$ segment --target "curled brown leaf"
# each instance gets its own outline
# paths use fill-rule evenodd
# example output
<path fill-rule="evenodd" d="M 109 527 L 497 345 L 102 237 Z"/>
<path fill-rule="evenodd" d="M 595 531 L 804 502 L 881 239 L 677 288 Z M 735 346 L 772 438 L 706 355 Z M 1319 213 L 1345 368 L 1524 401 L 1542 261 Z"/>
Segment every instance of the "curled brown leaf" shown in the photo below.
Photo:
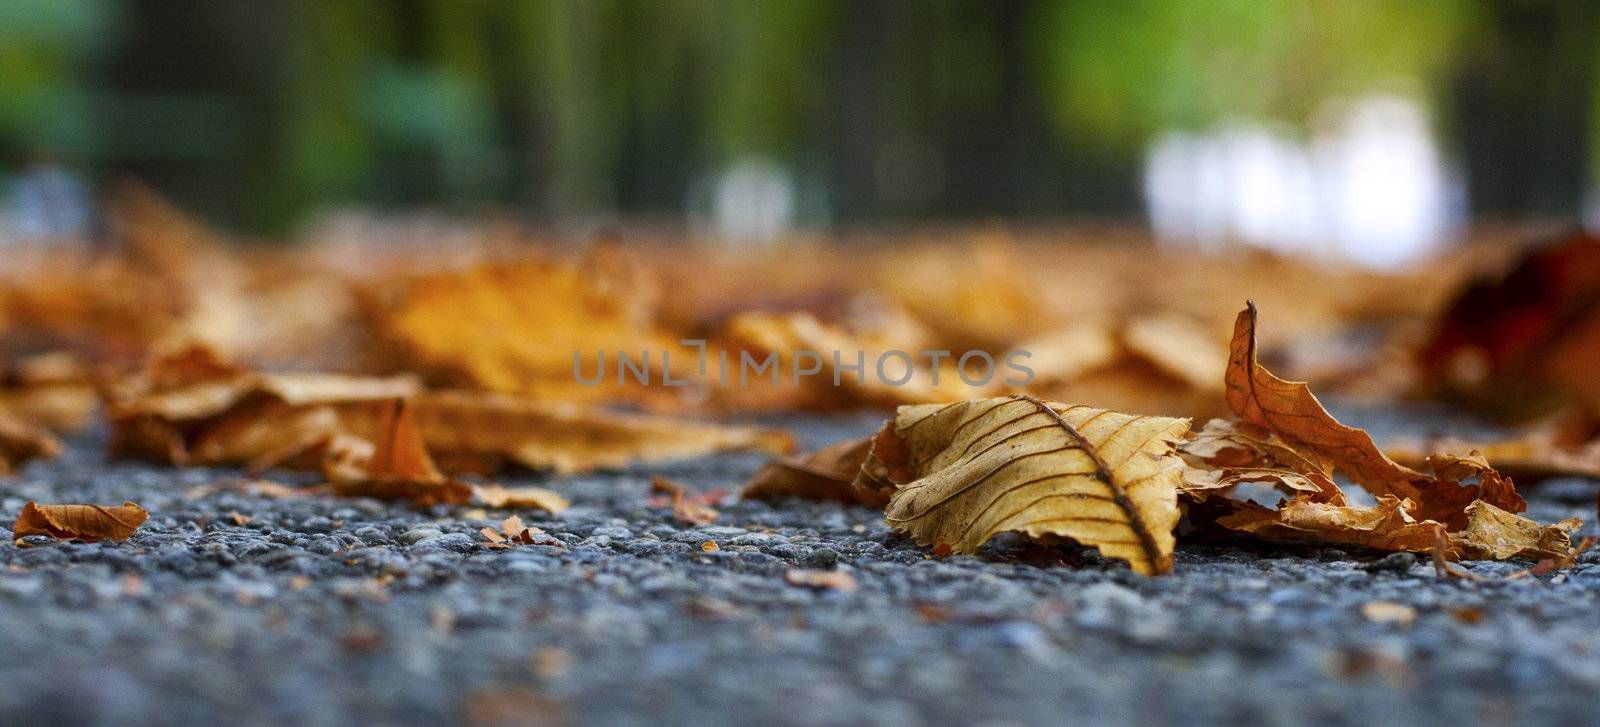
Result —
<path fill-rule="evenodd" d="M 123 540 L 131 536 L 148 517 L 148 512 L 130 501 L 114 507 L 94 505 L 72 504 L 42 505 L 29 501 L 23 507 L 13 527 L 14 536 L 19 539 L 31 535 L 46 535 L 62 540 L 93 542 L 106 539 Z"/>
<path fill-rule="evenodd" d="M 1366 431 L 1339 423 L 1323 406 L 1306 383 L 1288 381 L 1277 377 L 1260 365 L 1256 345 L 1257 309 L 1252 301 L 1236 317 L 1225 378 L 1225 398 L 1233 412 L 1246 422 L 1271 430 L 1333 464 L 1375 495 L 1406 497 L 1416 494 L 1411 482 L 1426 478 L 1423 474 L 1394 462 L 1382 453 Z"/>
<path fill-rule="evenodd" d="M 802 456 L 785 456 L 772 459 L 747 482 L 739 494 L 742 499 L 764 499 L 786 496 L 824 500 L 835 500 L 851 504 L 881 506 L 887 503 L 887 493 L 855 485 L 872 447 L 872 436 L 832 444 Z"/>

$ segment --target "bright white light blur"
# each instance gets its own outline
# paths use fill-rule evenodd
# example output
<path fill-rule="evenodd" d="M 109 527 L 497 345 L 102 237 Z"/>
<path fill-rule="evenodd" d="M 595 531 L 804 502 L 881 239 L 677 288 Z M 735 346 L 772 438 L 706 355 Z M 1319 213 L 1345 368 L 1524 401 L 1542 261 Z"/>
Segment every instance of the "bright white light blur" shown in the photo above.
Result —
<path fill-rule="evenodd" d="M 1236 121 L 1204 134 L 1174 132 L 1161 136 L 1151 147 L 1146 160 L 1146 193 L 1151 223 L 1160 240 L 1213 250 L 1236 241 L 1278 251 L 1333 255 L 1376 267 L 1392 267 L 1413 262 L 1438 249 L 1454 228 L 1456 215 L 1450 203 L 1458 187 L 1445 168 L 1423 111 L 1413 100 L 1378 95 L 1329 114 L 1307 143 L 1276 127 Z"/>
<path fill-rule="evenodd" d="M 736 162 L 716 179 L 712 200 L 712 222 L 718 234 L 726 240 L 769 242 L 781 237 L 793 225 L 796 209 L 796 187 L 794 179 L 787 169 L 766 159 L 755 157 L 747 157 Z"/>

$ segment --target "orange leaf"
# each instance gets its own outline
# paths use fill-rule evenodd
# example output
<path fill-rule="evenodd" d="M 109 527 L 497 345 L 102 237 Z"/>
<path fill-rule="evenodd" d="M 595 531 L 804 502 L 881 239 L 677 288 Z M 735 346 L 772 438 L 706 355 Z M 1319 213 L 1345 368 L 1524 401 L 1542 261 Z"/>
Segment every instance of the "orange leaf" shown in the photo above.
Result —
<path fill-rule="evenodd" d="M 1413 481 L 1427 479 L 1423 474 L 1394 462 L 1382 453 L 1364 430 L 1342 424 L 1329 414 L 1304 382 L 1292 382 L 1279 378 L 1261 366 L 1257 360 L 1256 337 L 1257 309 L 1252 301 L 1236 318 L 1225 382 L 1227 403 L 1234 413 L 1247 422 L 1269 429 L 1327 459 L 1374 495 L 1415 496 Z"/>
<path fill-rule="evenodd" d="M 473 491 L 469 486 L 445 476 L 435 467 L 408 412 L 404 400 L 395 399 L 380 413 L 379 440 L 368 457 L 365 440 L 335 436 L 328 447 L 328 457 L 325 466 L 333 495 L 348 497 L 373 497 L 381 499 L 411 500 L 421 507 L 436 503 L 465 504 L 470 500 Z"/>
<path fill-rule="evenodd" d="M 368 466 L 367 473 L 371 478 L 399 479 L 423 481 L 439 480 L 443 478 L 426 449 L 404 399 L 397 398 L 385 407 L 381 415 L 375 454 Z"/>
<path fill-rule="evenodd" d="M 1434 548 L 1440 527 L 1436 522 L 1415 519 L 1411 513 L 1411 503 L 1389 495 L 1379 496 L 1375 507 L 1338 505 L 1302 499 L 1288 500 L 1275 511 L 1252 503 L 1241 503 L 1236 513 L 1219 518 L 1218 525 L 1268 539 L 1303 540 L 1345 543 L 1382 550 L 1428 552 Z"/>
<path fill-rule="evenodd" d="M 130 501 L 116 507 L 77 504 L 55 505 L 39 505 L 29 500 L 24 506 L 13 528 L 14 536 L 18 538 L 31 535 L 48 535 L 57 539 L 93 542 L 104 539 L 125 540 L 148 518 L 148 512 Z"/>

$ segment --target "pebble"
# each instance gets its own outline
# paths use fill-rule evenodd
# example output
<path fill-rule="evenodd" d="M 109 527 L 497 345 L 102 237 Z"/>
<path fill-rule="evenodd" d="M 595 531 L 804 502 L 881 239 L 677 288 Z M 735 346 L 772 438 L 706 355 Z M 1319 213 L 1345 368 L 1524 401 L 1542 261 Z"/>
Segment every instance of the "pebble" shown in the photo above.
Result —
<path fill-rule="evenodd" d="M 422 541 L 443 536 L 443 532 L 436 528 L 428 527 L 421 527 L 408 530 L 400 536 L 400 540 L 405 543 L 414 545 Z"/>

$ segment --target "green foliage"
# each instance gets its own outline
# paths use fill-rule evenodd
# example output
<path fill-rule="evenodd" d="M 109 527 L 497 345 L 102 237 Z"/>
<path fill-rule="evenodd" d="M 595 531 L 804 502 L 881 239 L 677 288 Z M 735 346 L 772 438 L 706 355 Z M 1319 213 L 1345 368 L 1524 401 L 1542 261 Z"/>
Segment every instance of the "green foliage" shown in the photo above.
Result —
<path fill-rule="evenodd" d="M 1386 90 L 1412 95 L 1432 105 L 1442 129 L 1455 132 L 1451 95 L 1470 63 L 1493 62 L 1509 18 L 1586 25 L 1563 36 L 1576 43 L 1596 36 L 1596 16 L 1518 0 L 1068 0 L 1033 2 L 990 0 L 416 0 L 215 0 L 190 6 L 181 17 L 159 15 L 160 7 L 98 0 L 0 0 L 0 152 L 63 151 L 90 169 L 127 168 L 210 214 L 254 229 L 282 229 L 318 207 L 334 205 L 471 207 L 486 201 L 569 218 L 614 211 L 678 213 L 695 182 L 745 156 L 769 157 L 829 189 L 844 216 L 1047 213 L 1128 208 L 1104 200 L 1133 198 L 1142 143 L 1164 129 L 1205 127 L 1233 117 L 1307 127 L 1327 100 Z M 1504 92 L 1516 97 L 1551 61 L 1521 56 Z M 1600 57 L 1589 48 L 1584 72 L 1570 75 L 1593 87 Z"/>
<path fill-rule="evenodd" d="M 1476 4 L 1468 1 L 1394 2 L 1387 0 L 1206 0 L 1202 2 L 1167 2 L 1163 0 L 1094 0 L 1040 5 L 1034 41 L 1041 55 L 1039 67 L 1059 123 L 1110 141 L 1135 142 L 1164 127 L 1201 127 L 1225 118 L 1308 122 L 1324 100 L 1378 90 L 1396 90 L 1425 96 L 1436 88 L 1471 20 Z"/>

